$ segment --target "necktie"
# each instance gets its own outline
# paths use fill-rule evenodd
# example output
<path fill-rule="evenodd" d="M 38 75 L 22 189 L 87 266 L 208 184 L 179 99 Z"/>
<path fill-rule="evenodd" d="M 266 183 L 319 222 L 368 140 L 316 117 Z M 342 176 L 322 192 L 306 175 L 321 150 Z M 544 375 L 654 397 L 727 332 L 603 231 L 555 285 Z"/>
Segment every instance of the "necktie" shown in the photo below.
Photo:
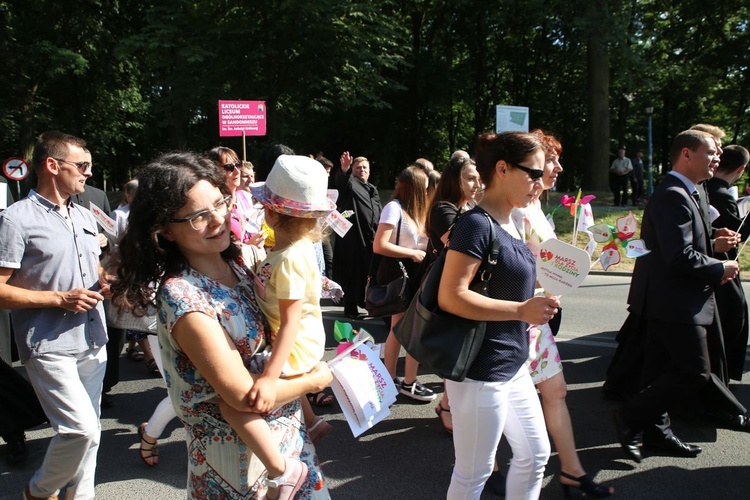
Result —
<path fill-rule="evenodd" d="M 699 208 L 700 208 L 701 205 L 700 201 L 701 199 L 698 190 L 694 190 L 696 191 L 693 191 L 692 196 Z"/>

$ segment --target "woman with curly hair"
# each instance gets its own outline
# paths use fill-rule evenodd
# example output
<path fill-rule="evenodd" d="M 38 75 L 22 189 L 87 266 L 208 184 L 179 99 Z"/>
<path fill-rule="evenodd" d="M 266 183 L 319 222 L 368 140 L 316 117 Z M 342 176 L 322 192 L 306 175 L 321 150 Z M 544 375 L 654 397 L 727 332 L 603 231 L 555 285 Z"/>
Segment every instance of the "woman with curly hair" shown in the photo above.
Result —
<path fill-rule="evenodd" d="M 139 192 L 132 202 L 129 229 L 121 245 L 122 263 L 113 287 L 115 304 L 142 313 L 152 304 L 158 308 L 158 335 L 170 399 L 186 429 L 189 455 L 188 498 L 263 499 L 269 484 L 277 489 L 276 495 L 269 494 L 268 498 L 286 495 L 291 487 L 284 474 L 272 481 L 266 479 L 266 472 L 259 459 L 242 441 L 223 417 L 219 408 L 220 401 L 239 411 L 256 412 L 255 402 L 249 397 L 255 378 L 246 368 L 252 356 L 264 346 L 267 325 L 256 301 L 252 285 L 253 275 L 244 264 L 238 244 L 230 237 L 229 196 L 225 177 L 210 160 L 197 154 L 179 152 L 162 155 L 139 172 Z M 276 381 L 276 407 L 263 415 L 286 460 L 300 458 L 307 466 L 308 472 L 297 498 L 329 498 L 314 451 L 302 422 L 299 398 L 306 393 L 322 390 L 331 380 L 330 372 L 321 362 L 310 372 L 294 379 Z"/>

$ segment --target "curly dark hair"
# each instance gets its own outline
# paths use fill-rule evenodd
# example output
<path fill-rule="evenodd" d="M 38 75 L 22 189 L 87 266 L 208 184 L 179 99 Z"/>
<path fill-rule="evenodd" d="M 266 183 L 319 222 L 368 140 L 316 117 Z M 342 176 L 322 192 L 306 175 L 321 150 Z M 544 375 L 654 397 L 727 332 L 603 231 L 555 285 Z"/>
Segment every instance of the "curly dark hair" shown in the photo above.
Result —
<path fill-rule="evenodd" d="M 160 230 L 186 202 L 188 192 L 202 179 L 217 187 L 225 194 L 229 194 L 226 184 L 226 177 L 211 160 L 202 155 L 191 152 L 171 152 L 160 156 L 139 170 L 137 176 L 139 187 L 136 195 L 131 203 L 128 228 L 120 246 L 121 259 L 116 278 L 111 287 L 113 292 L 113 303 L 119 307 L 132 310 L 136 315 L 145 314 L 148 307 L 156 305 L 154 297 L 156 284 L 163 279 L 174 275 L 188 267 L 188 263 L 174 242 L 169 241 L 160 235 Z M 225 260 L 234 260 L 240 255 L 240 249 L 234 239 L 227 249 L 221 253 Z"/>

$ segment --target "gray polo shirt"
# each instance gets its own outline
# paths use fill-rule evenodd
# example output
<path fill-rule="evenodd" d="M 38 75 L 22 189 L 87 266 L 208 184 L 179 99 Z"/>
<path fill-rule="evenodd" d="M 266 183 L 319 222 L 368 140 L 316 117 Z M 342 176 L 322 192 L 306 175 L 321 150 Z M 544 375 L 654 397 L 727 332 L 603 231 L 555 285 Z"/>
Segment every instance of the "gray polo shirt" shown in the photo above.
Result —
<path fill-rule="evenodd" d="M 65 291 L 80 287 L 94 289 L 98 284 L 99 246 L 96 221 L 90 211 L 68 201 L 69 220 L 62 214 L 59 207 L 32 190 L 27 197 L 13 204 L 0 214 L 0 267 L 15 269 L 7 284 L 30 290 Z M 11 315 L 21 362 L 45 353 L 79 353 L 91 348 L 105 346 L 107 339 L 106 325 L 102 302 L 86 313 L 77 314 L 61 308 L 28 308 L 11 310 Z"/>

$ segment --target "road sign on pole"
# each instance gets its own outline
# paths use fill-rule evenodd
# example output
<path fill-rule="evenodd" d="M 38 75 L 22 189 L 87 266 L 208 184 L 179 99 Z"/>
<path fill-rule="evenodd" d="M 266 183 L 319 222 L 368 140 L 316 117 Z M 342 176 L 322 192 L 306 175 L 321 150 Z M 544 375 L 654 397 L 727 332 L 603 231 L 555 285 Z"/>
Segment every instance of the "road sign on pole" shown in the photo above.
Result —
<path fill-rule="evenodd" d="M 2 167 L 4 175 L 11 180 L 15 180 L 17 184 L 17 189 L 19 200 L 21 197 L 20 181 L 26 178 L 29 173 L 29 167 L 24 159 L 16 157 L 10 157 L 4 162 Z"/>
<path fill-rule="evenodd" d="M 3 174 L 9 179 L 19 181 L 25 179 L 29 173 L 29 166 L 24 159 L 15 157 L 10 157 L 3 164 Z"/>

